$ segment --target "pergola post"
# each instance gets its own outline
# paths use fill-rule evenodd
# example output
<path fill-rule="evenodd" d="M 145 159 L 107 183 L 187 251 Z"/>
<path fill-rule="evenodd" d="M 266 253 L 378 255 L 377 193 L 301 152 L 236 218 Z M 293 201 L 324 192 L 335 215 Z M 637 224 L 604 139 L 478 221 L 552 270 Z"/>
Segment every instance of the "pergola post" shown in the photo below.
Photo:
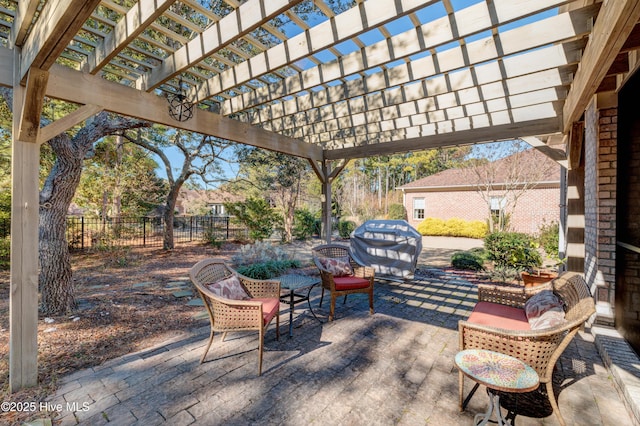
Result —
<path fill-rule="evenodd" d="M 37 385 L 37 331 L 38 309 L 38 260 L 39 182 L 39 143 L 18 140 L 25 111 L 25 96 L 28 89 L 20 85 L 20 49 L 16 47 L 14 54 L 12 154 L 11 264 L 10 281 L 10 342 L 9 365 L 9 391 L 14 392 L 22 388 Z"/>
<path fill-rule="evenodd" d="M 583 144 L 584 134 L 584 122 L 578 122 L 573 125 L 570 136 L 569 147 L 569 166 L 567 176 L 567 249 L 566 253 L 567 259 L 566 269 L 569 271 L 584 273 L 585 257 L 585 177 L 584 148 Z"/>
<path fill-rule="evenodd" d="M 323 176 L 322 183 L 322 209 L 323 237 L 327 244 L 331 243 L 332 229 L 332 214 L 331 207 L 332 203 L 331 196 L 331 183 L 332 179 L 330 178 L 331 166 L 330 161 L 324 160 L 322 164 L 322 172 Z"/>

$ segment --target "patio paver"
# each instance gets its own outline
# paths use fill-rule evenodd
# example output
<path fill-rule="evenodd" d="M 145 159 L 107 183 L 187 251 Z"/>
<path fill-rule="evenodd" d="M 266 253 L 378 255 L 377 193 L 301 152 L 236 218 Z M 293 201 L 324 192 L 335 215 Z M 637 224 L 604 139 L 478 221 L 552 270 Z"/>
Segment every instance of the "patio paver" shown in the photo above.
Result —
<path fill-rule="evenodd" d="M 204 364 L 198 361 L 208 338 L 208 325 L 158 346 L 111 360 L 100 366 L 77 372 L 61 379 L 59 390 L 50 400 L 65 407 L 57 419 L 64 425 L 135 424 L 225 425 L 244 424 L 305 425 L 312 423 L 346 425 L 411 425 L 424 424 L 471 425 L 475 414 L 485 410 L 488 398 L 480 388 L 464 412 L 459 412 L 457 405 L 457 372 L 453 360 L 458 348 L 457 322 L 469 314 L 476 300 L 475 286 L 452 275 L 428 273 L 426 278 L 406 283 L 376 281 L 375 315 L 369 316 L 366 297 L 349 297 L 345 305 L 340 300 L 336 307 L 336 320 L 319 324 L 303 307 L 295 309 L 293 338 L 287 338 L 288 319 L 286 305 L 281 305 L 281 340 L 275 341 L 275 329 L 271 326 L 265 337 L 263 376 L 256 376 L 258 333 L 230 333 L 223 344 L 217 336 Z M 560 409 L 568 424 L 611 425 L 633 424 L 589 333 L 580 332 L 560 359 L 556 373 Z M 528 409 L 540 418 L 517 416 L 518 426 L 557 424 L 557 420 L 535 401 L 519 401 L 519 411 Z M 315 313 L 327 318 L 328 302 L 318 309 L 319 289 L 313 289 L 312 298 Z M 466 389 L 470 389 L 473 383 L 466 381 Z"/>

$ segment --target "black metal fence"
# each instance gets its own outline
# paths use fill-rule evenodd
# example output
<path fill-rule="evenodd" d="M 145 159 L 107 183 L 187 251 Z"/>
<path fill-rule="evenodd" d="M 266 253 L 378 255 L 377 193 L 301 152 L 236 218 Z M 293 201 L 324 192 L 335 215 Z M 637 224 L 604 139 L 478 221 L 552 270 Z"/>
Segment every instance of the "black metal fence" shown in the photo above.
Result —
<path fill-rule="evenodd" d="M 83 250 L 99 246 L 109 245 L 139 247 L 162 247 L 165 224 L 162 217 L 137 217 L 101 218 L 78 216 L 68 216 L 67 221 L 67 239 L 70 250 Z M 244 240 L 248 239 L 248 229 L 231 224 L 229 217 L 219 216 L 176 216 L 174 220 L 174 244 L 196 241 L 211 241 Z M 0 237 L 4 238 L 10 234 L 10 220 L 1 220 L 0 225 Z"/>

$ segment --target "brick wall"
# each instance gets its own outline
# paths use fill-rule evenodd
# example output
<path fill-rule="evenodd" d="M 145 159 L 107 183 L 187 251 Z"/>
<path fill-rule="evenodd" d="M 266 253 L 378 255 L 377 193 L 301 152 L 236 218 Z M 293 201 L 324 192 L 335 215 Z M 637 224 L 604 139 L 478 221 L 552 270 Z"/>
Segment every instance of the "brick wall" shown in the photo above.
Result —
<path fill-rule="evenodd" d="M 596 108 L 595 102 L 591 102 L 585 112 L 584 160 L 585 161 L 584 196 L 584 229 L 585 259 L 584 268 L 585 278 L 591 289 L 594 294 L 597 292 L 595 285 L 596 277 L 598 271 L 597 244 L 598 229 L 597 226 L 598 219 L 597 208 L 597 186 L 598 170 L 597 166 L 598 158 L 598 112 Z"/>
<path fill-rule="evenodd" d="M 598 177 L 597 181 L 598 195 L 598 248 L 597 253 L 599 269 L 606 284 L 606 297 L 604 290 L 598 290 L 597 301 L 606 298 L 607 303 L 614 300 L 616 236 L 616 186 L 617 164 L 617 108 L 600 110 L 599 116 L 598 155 Z"/>
<path fill-rule="evenodd" d="M 615 289 L 616 213 L 617 135 L 617 107 L 597 110 L 593 104 L 586 110 L 585 121 L 587 126 L 585 132 L 585 277 L 600 307 L 598 312 L 600 322 L 610 323 L 613 319 L 613 305 Z"/>
<path fill-rule="evenodd" d="M 407 192 L 405 198 L 405 205 L 409 218 L 409 223 L 416 228 L 422 219 L 413 219 L 413 198 L 425 198 L 425 218 L 430 217 L 443 219 L 458 218 L 468 220 L 475 220 L 486 221 L 489 215 L 487 204 L 475 190 L 468 190 L 464 191 L 432 192 Z M 511 230 L 531 234 L 536 234 L 543 223 L 559 220 L 559 197 L 560 191 L 559 186 L 548 188 L 534 188 L 524 193 L 520 198 L 511 214 L 510 223 Z M 499 196 L 501 194 L 497 192 L 491 195 Z"/>

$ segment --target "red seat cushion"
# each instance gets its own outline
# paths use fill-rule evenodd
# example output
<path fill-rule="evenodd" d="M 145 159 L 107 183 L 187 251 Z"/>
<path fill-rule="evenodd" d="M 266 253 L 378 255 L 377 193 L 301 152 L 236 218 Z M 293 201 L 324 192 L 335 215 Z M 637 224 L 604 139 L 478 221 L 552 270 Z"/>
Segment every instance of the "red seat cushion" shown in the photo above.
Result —
<path fill-rule="evenodd" d="M 477 303 L 474 309 L 468 319 L 468 322 L 499 328 L 510 330 L 530 330 L 530 326 L 525 313 L 524 309 L 521 309 L 490 302 L 481 301 Z"/>
<path fill-rule="evenodd" d="M 269 323 L 274 316 L 278 313 L 279 309 L 279 305 L 280 303 L 278 298 L 253 298 L 252 301 L 259 301 L 263 303 L 263 317 L 265 325 Z"/>
<path fill-rule="evenodd" d="M 353 276 L 343 276 L 341 277 L 334 277 L 335 286 L 336 290 L 347 290 L 360 289 L 369 287 L 370 283 L 368 279 L 361 278 Z"/>

